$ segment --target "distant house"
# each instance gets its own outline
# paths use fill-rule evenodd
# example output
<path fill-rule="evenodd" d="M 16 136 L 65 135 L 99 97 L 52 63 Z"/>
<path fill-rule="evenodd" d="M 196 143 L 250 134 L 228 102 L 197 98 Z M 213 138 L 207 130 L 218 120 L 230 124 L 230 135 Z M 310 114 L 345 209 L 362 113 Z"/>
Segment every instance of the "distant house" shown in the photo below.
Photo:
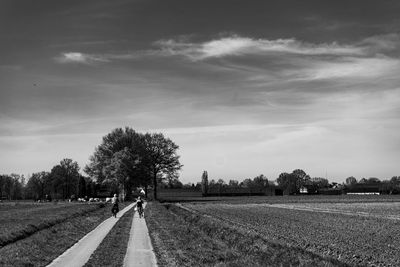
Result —
<path fill-rule="evenodd" d="M 300 190 L 300 194 L 308 194 L 308 189 L 305 187 L 301 187 Z"/>

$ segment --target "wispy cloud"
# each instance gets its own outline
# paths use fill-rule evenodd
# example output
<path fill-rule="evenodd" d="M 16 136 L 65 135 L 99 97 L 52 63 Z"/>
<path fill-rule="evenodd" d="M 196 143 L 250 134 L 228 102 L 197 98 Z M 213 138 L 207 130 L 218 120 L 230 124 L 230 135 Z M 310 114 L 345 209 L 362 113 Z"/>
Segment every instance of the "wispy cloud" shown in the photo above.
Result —
<path fill-rule="evenodd" d="M 327 43 L 308 43 L 293 39 L 279 39 L 273 40 L 248 38 L 235 35 L 198 43 L 191 42 L 186 39 L 174 40 L 175 39 L 161 40 L 155 43 L 160 49 L 161 54 L 165 56 L 181 56 L 195 62 L 208 61 L 212 59 L 223 58 L 223 62 L 218 63 L 221 67 L 234 66 L 235 70 L 242 69 L 258 76 L 268 77 L 268 82 L 273 75 L 282 81 L 282 79 L 293 81 L 298 80 L 307 81 L 335 79 L 339 78 L 370 79 L 385 76 L 391 76 L 400 70 L 400 60 L 392 54 L 400 50 L 400 36 L 396 33 L 379 36 L 372 36 L 351 44 Z"/>
<path fill-rule="evenodd" d="M 212 59 L 224 59 L 223 63 L 219 61 L 215 66 L 222 70 L 245 74 L 244 80 L 251 81 L 253 76 L 262 77 L 262 81 L 266 79 L 270 82 L 274 79 L 290 81 L 300 80 L 307 81 L 324 80 L 342 78 L 368 79 L 390 75 L 400 70 L 400 60 L 393 55 L 400 50 L 400 34 L 389 34 L 378 36 L 372 36 L 350 44 L 328 43 L 309 43 L 292 38 L 271 40 L 265 39 L 256 39 L 237 35 L 201 42 L 191 42 L 189 38 L 181 38 L 155 41 L 155 49 L 129 51 L 114 53 L 93 54 L 77 52 L 66 52 L 55 58 L 58 63 L 69 63 L 92 64 L 103 62 L 133 61 L 148 57 L 157 58 L 162 61 L 164 57 L 179 56 L 198 63 L 205 61 L 209 64 Z M 216 62 L 207 65 L 207 69 Z"/>
<path fill-rule="evenodd" d="M 287 72 L 287 76 L 298 77 L 298 80 L 323 80 L 341 78 L 354 78 L 358 79 L 362 78 L 370 80 L 379 77 L 386 76 L 384 77 L 392 76 L 400 70 L 400 62 L 399 60 L 383 56 L 378 56 L 374 57 L 366 58 L 348 57 L 344 57 L 337 60 L 327 61 L 312 61 L 304 62 L 304 65 L 300 68 L 296 70 L 291 70 Z"/>
<path fill-rule="evenodd" d="M 293 39 L 278 39 L 274 40 L 260 39 L 254 39 L 235 35 L 235 36 L 221 38 L 201 43 L 194 43 L 170 39 L 157 41 L 155 45 L 159 46 L 162 52 L 166 55 L 179 55 L 184 56 L 194 61 L 202 60 L 210 58 L 217 58 L 227 56 L 233 56 L 259 54 L 284 53 L 302 55 L 363 55 L 365 52 L 363 47 L 351 45 L 341 45 L 337 43 L 324 44 L 315 44 L 303 42 Z"/>
<path fill-rule="evenodd" d="M 66 52 L 55 58 L 55 60 L 60 63 L 75 63 L 86 64 L 90 64 L 98 62 L 106 62 L 109 60 L 106 58 L 101 56 L 89 54 L 87 54 L 79 52 Z"/>

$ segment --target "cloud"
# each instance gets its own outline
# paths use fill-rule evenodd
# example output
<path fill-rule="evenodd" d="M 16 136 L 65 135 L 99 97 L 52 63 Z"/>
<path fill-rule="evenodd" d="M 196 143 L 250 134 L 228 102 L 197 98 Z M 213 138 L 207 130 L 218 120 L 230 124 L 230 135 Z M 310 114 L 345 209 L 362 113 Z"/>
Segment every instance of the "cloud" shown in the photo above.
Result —
<path fill-rule="evenodd" d="M 282 83 L 286 81 L 290 82 L 297 81 L 334 80 L 338 78 L 360 80 L 356 82 L 369 81 L 376 78 L 395 78 L 394 74 L 400 70 L 400 61 L 396 55 L 400 48 L 399 42 L 400 37 L 397 33 L 377 36 L 372 36 L 356 42 L 347 44 L 331 43 L 309 43 L 294 39 L 277 39 L 273 40 L 263 39 L 257 39 L 235 35 L 202 42 L 191 42 L 187 39 L 178 39 L 160 40 L 154 44 L 160 48 L 160 54 L 164 56 L 181 56 L 192 61 L 198 62 L 207 61 L 207 63 L 216 64 L 221 68 L 230 69 L 235 72 L 239 72 L 245 76 L 244 80 L 255 83 L 259 80 L 262 86 L 277 82 Z M 209 61 L 213 59 L 223 59 L 223 61 Z"/>
<path fill-rule="evenodd" d="M 109 60 L 103 56 L 87 54 L 78 52 L 66 52 L 55 58 L 56 61 L 60 63 L 74 63 L 87 64 L 91 64 L 97 62 L 106 62 Z"/>
<path fill-rule="evenodd" d="M 260 39 L 254 39 L 235 35 L 230 37 L 226 37 L 201 43 L 193 43 L 185 41 L 177 41 L 172 39 L 156 41 L 155 45 L 159 46 L 164 55 L 179 55 L 184 56 L 194 61 L 204 60 L 210 58 L 218 58 L 228 56 L 253 55 L 284 54 L 307 55 L 357 55 L 361 56 L 365 53 L 364 48 L 360 46 L 346 45 L 341 45 L 334 43 L 313 44 L 299 41 L 295 39 L 278 39 L 274 40 Z"/>
<path fill-rule="evenodd" d="M 394 33 L 390 33 L 392 34 L 379 35 L 368 37 L 361 41 L 359 45 L 366 47 L 368 47 L 371 51 L 371 52 L 375 51 L 376 52 L 382 52 L 398 50 L 400 49 L 400 34 Z"/>
<path fill-rule="evenodd" d="M 248 81 L 254 85 L 258 83 L 262 86 L 273 83 L 287 81 L 291 82 L 298 81 L 332 80 L 339 78 L 352 79 L 363 79 L 368 80 L 383 77 L 393 77 L 393 73 L 400 70 L 400 62 L 395 52 L 400 51 L 399 41 L 400 37 L 397 33 L 377 36 L 372 36 L 356 42 L 347 44 L 340 44 L 336 42 L 328 43 L 310 43 L 292 38 L 271 40 L 250 38 L 236 35 L 200 42 L 194 42 L 187 38 L 160 40 L 155 42 L 156 49 L 129 51 L 117 53 L 89 54 L 78 52 L 63 53 L 55 59 L 61 63 L 69 63 L 92 64 L 99 62 L 114 62 L 129 61 L 133 62 L 145 58 L 154 58 L 165 62 L 165 57 L 180 56 L 190 61 L 207 63 L 205 65 L 197 64 L 198 71 L 209 69 L 213 66 L 222 74 L 235 74 L 235 81 Z M 216 61 L 211 59 L 224 59 Z"/>
<path fill-rule="evenodd" d="M 355 78 L 374 79 L 378 77 L 387 77 L 392 76 L 400 70 L 400 62 L 399 60 L 381 56 L 370 58 L 344 57 L 334 61 L 318 61 L 310 62 L 306 65 L 304 65 L 302 69 L 288 72 L 294 76 L 298 76 L 300 80 L 323 80 L 341 78 Z"/>

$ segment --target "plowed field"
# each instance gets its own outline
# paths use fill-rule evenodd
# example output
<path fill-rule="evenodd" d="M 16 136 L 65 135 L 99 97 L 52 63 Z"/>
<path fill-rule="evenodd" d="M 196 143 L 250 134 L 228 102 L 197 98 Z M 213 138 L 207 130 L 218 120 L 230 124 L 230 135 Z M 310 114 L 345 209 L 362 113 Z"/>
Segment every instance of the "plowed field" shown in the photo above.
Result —
<path fill-rule="evenodd" d="M 233 227 L 244 229 L 261 235 L 272 242 L 291 247 L 302 248 L 321 256 L 335 258 L 350 265 L 373 266 L 400 266 L 400 252 L 399 248 L 400 240 L 400 202 L 373 202 L 365 203 L 359 202 L 337 203 L 331 202 L 329 203 L 294 203 L 272 204 L 240 204 L 218 203 L 185 203 L 184 207 L 198 214 L 212 217 L 228 223 Z"/>

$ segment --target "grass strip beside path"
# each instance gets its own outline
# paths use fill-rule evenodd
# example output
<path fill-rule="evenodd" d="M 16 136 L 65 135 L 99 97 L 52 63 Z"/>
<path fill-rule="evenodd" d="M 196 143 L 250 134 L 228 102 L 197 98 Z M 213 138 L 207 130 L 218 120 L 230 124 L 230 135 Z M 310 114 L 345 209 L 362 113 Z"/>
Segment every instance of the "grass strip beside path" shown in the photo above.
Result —
<path fill-rule="evenodd" d="M 123 266 L 123 262 L 124 258 L 127 248 L 129 237 L 131 227 L 133 218 L 134 208 L 132 208 L 123 215 L 115 225 L 99 246 L 92 255 L 89 260 L 84 266 L 86 267 L 109 266 Z"/>
<path fill-rule="evenodd" d="M 95 228 L 103 221 L 111 216 L 111 205 L 105 205 L 105 207 L 97 209 L 93 211 L 70 218 L 62 222 L 36 232 L 33 234 L 25 238 L 0 248 L 0 266 L 23 266 L 27 267 L 32 266 L 45 266 L 53 260 Z M 121 203 L 121 209 L 131 203 Z"/>

